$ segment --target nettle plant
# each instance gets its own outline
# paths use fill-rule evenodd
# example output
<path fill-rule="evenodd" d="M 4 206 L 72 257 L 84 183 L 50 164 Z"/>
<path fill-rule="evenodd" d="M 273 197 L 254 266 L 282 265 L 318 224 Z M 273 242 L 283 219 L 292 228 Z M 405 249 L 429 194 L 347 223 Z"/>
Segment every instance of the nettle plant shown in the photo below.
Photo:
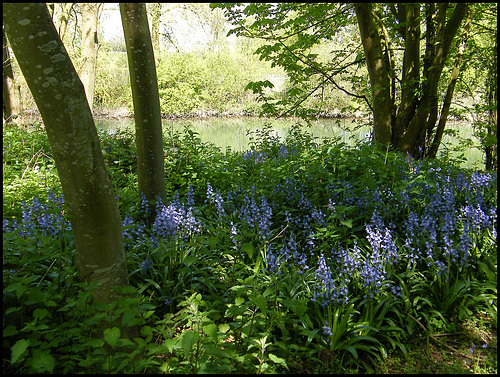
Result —
<path fill-rule="evenodd" d="M 293 357 L 308 357 L 324 365 L 325 353 L 342 365 L 347 356 L 357 359 L 361 353 L 384 358 L 390 349 L 406 349 L 406 342 L 425 327 L 429 333 L 438 323 L 455 323 L 481 310 L 496 323 L 496 174 L 465 171 L 440 161 L 417 161 L 364 144 L 350 149 L 332 140 L 317 141 L 296 127 L 283 142 L 267 128 L 253 134 L 251 149 L 244 153 L 223 153 L 201 142 L 192 131 L 175 137 L 176 155 L 166 155 L 172 173 L 188 186 L 173 187 L 167 203 L 133 202 L 128 187 L 118 187 L 125 247 L 127 253 L 132 297 L 119 304 L 130 324 L 139 327 L 140 336 L 133 345 L 120 337 L 119 329 L 111 327 L 100 340 L 92 337 L 94 327 L 116 314 L 91 304 L 77 282 L 71 228 L 63 213 L 62 197 L 51 193 L 45 202 L 36 198 L 21 205 L 19 218 L 4 220 L 4 345 L 10 353 L 9 370 L 38 372 L 79 371 L 140 371 L 234 373 L 287 372 Z M 154 210 L 156 221 L 148 225 L 139 220 Z M 114 148 L 126 148 L 125 144 L 116 143 Z"/>

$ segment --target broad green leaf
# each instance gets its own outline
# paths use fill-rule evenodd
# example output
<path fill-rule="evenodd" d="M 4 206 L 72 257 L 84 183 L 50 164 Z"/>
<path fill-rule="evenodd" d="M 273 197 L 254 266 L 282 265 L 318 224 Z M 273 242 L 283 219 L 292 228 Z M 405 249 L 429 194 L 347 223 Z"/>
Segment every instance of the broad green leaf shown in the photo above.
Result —
<path fill-rule="evenodd" d="M 34 310 L 33 314 L 33 318 L 35 319 L 39 319 L 41 320 L 48 316 L 49 318 L 51 317 L 50 312 L 46 309 L 40 308 L 38 308 Z"/>
<path fill-rule="evenodd" d="M 261 311 L 266 317 L 267 313 L 267 301 L 265 297 L 260 294 L 253 298 L 251 298 L 251 300 Z"/>
<path fill-rule="evenodd" d="M 351 219 L 347 220 L 341 220 L 340 223 L 345 226 L 352 229 L 353 226 L 352 221 Z"/>
<path fill-rule="evenodd" d="M 220 332 L 225 334 L 230 328 L 229 324 L 220 324 L 219 323 L 218 328 Z"/>
<path fill-rule="evenodd" d="M 245 299 L 241 297 L 236 297 L 235 301 L 235 305 L 237 306 L 241 306 L 245 301 Z"/>
<path fill-rule="evenodd" d="M 12 351 L 11 360 L 11 364 L 14 364 L 28 348 L 30 344 L 30 341 L 25 339 L 19 339 L 11 348 L 11 353 Z"/>
<path fill-rule="evenodd" d="M 185 357 L 188 357 L 191 352 L 194 345 L 198 340 L 199 338 L 199 334 L 197 331 L 193 330 L 188 330 L 183 333 L 181 342 L 182 348 L 184 352 Z"/>
<path fill-rule="evenodd" d="M 276 356 L 273 354 L 269 353 L 268 355 L 269 359 L 275 363 L 279 364 L 288 369 L 288 367 L 285 360 Z"/>
<path fill-rule="evenodd" d="M 32 366 L 38 373 L 42 373 L 46 372 L 51 373 L 53 372 L 55 364 L 55 360 L 53 356 L 49 353 L 47 351 L 43 350 L 34 349 L 33 351 Z"/>
<path fill-rule="evenodd" d="M 3 336 L 4 338 L 10 336 L 18 334 L 19 332 L 15 326 L 11 325 L 9 325 L 3 329 Z"/>
<path fill-rule="evenodd" d="M 164 345 L 168 350 L 171 354 L 173 352 L 174 348 L 178 348 L 176 346 L 178 343 L 178 338 L 174 338 L 170 339 L 167 339 L 164 341 Z"/>
<path fill-rule="evenodd" d="M 104 339 L 110 346 L 115 347 L 118 339 L 120 337 L 121 333 L 120 329 L 116 327 L 114 327 L 110 329 L 106 329 L 104 332 Z"/>
<path fill-rule="evenodd" d="M 247 254 L 251 260 L 253 258 L 254 250 L 253 245 L 250 243 L 244 243 L 246 244 L 242 244 L 241 249 L 242 252 Z"/>
<path fill-rule="evenodd" d="M 217 325 L 213 324 L 215 323 L 211 323 L 204 326 L 203 327 L 203 332 L 211 338 L 212 340 L 217 341 L 218 339 L 218 330 Z"/>

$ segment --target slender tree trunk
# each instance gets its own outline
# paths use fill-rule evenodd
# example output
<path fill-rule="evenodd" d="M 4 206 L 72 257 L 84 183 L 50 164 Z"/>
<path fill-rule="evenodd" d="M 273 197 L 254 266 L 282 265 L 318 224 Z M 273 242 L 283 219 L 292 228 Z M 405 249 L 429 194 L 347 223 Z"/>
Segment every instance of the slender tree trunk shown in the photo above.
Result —
<path fill-rule="evenodd" d="M 434 139 L 428 153 L 428 157 L 434 158 L 436 157 L 443 135 L 453 95 L 454 90 L 459 74 L 465 47 L 467 42 L 468 34 L 471 24 L 472 16 L 470 11 L 465 24 L 459 48 L 452 71 L 449 84 L 444 98 L 442 110 Z"/>
<path fill-rule="evenodd" d="M 96 70 L 98 45 L 97 28 L 99 4 L 95 3 L 82 3 L 82 38 L 81 59 L 80 78 L 84 86 L 88 103 L 92 112 L 93 106 L 94 93 Z"/>
<path fill-rule="evenodd" d="M 449 4 L 445 3 L 433 4 L 435 3 L 426 4 L 426 49 L 423 64 L 422 94 L 420 98 L 416 112 L 402 135 L 397 141 L 396 148 L 405 153 L 410 154 L 417 159 L 426 156 L 428 152 L 429 137 L 433 132 L 438 116 L 438 85 L 450 49 L 459 27 L 468 9 L 468 3 L 457 3 L 447 23 L 446 20 L 447 9 Z"/>
<path fill-rule="evenodd" d="M 22 120 L 22 105 L 20 92 L 20 88 L 15 79 L 13 73 L 9 51 L 8 50 L 7 41 L 4 28 L 3 29 L 3 101 L 3 112 L 4 120 L 11 122 L 16 118 L 16 123 L 22 126 L 24 122 Z"/>
<path fill-rule="evenodd" d="M 396 118 L 392 136 L 392 141 L 393 145 L 397 145 L 399 140 L 407 129 L 410 121 L 414 115 L 418 104 L 418 95 L 420 72 L 420 4 L 399 4 L 400 23 L 406 26 L 402 34 L 405 46 L 403 61 L 401 87 L 401 100 Z"/>
<path fill-rule="evenodd" d="M 164 162 L 160 105 L 154 55 L 148 23 L 145 3 L 120 3 L 120 8 L 127 52 L 133 101 L 135 120 L 138 167 L 138 178 L 139 194 L 144 195 L 149 202 L 156 200 L 159 196 L 164 204 L 166 199 Z M 152 221 L 152 216 L 147 220 Z"/>
<path fill-rule="evenodd" d="M 381 34 L 375 20 L 371 3 L 359 3 L 355 5 L 357 19 L 363 46 L 366 58 L 373 98 L 373 110 L 374 124 L 373 129 L 374 141 L 386 145 L 391 142 L 392 134 L 392 118 L 394 106 L 391 100 L 389 67 L 387 66 L 381 43 Z"/>
<path fill-rule="evenodd" d="M 495 31 L 495 39 L 494 54 L 490 66 L 489 73 L 488 94 L 489 116 L 487 128 L 488 139 L 495 141 L 491 143 L 488 141 L 485 147 L 486 162 L 485 163 L 486 170 L 497 170 L 498 166 L 497 143 L 498 145 L 497 136 L 497 84 L 498 86 L 497 77 L 497 72 L 498 68 L 497 63 L 497 31 Z"/>
<path fill-rule="evenodd" d="M 83 86 L 59 37 L 44 3 L 10 3 L 3 6 L 3 18 L 6 32 L 15 55 L 42 117 L 60 178 L 65 200 L 69 207 L 76 249 L 78 269 L 81 281 L 96 282 L 98 287 L 92 291 L 93 298 L 97 301 L 105 303 L 115 302 L 120 296 L 112 287 L 128 285 L 127 267 L 123 245 L 120 216 L 114 192 L 107 173 L 102 154 L 99 140 Z"/>
<path fill-rule="evenodd" d="M 70 13 L 73 7 L 74 3 L 53 3 L 49 6 L 52 10 L 52 14 L 51 14 L 53 21 L 55 27 L 62 41 L 64 40 L 66 33 L 70 15 Z"/>

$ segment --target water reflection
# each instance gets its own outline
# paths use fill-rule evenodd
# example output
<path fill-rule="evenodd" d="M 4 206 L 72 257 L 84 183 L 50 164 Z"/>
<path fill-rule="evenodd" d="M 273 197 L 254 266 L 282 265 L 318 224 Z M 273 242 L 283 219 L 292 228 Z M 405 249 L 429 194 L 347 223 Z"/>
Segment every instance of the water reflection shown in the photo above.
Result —
<path fill-rule="evenodd" d="M 322 119 L 312 122 L 308 127 L 305 122 L 295 118 L 283 119 L 269 119 L 254 117 L 224 118 L 213 117 L 215 118 L 180 120 L 162 120 L 164 133 L 182 132 L 186 126 L 198 133 L 201 141 L 213 143 L 224 151 L 229 147 L 232 151 L 244 151 L 249 149 L 249 141 L 248 133 L 263 128 L 265 123 L 270 123 L 275 134 L 284 140 L 289 132 L 291 125 L 298 123 L 302 124 L 302 129 L 310 133 L 315 137 L 318 143 L 324 138 L 336 138 L 348 145 L 352 146 L 359 142 L 369 141 L 371 137 L 371 128 L 368 122 L 360 121 L 356 122 L 350 119 Z M 111 133 L 118 129 L 134 129 L 134 119 L 125 118 L 121 119 L 96 119 L 96 125 L 98 129 L 106 130 Z M 467 161 L 462 164 L 463 166 L 476 169 L 484 169 L 483 152 L 475 146 L 465 151 L 465 157 Z M 471 138 L 475 145 L 480 145 L 472 132 L 472 126 L 463 123 L 449 122 L 448 129 L 459 129 L 462 136 Z M 449 135 L 444 135 L 440 149 L 440 153 L 460 142 Z M 459 156 L 458 152 L 451 152 L 451 156 Z"/>

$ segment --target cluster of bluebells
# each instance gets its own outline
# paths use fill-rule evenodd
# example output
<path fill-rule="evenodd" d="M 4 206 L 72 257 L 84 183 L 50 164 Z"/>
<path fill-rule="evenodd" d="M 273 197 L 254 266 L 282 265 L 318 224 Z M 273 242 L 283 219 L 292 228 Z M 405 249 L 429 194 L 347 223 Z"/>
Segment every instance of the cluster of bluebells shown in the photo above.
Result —
<path fill-rule="evenodd" d="M 186 240 L 191 236 L 201 231 L 199 220 L 194 216 L 194 208 L 180 202 L 177 191 L 170 205 L 166 206 L 158 198 L 156 217 L 152 229 L 153 236 L 157 239 L 173 239 L 175 236 Z"/>
<path fill-rule="evenodd" d="M 49 192 L 45 203 L 41 203 L 37 197 L 32 198 L 31 202 L 27 203 L 24 201 L 21 203 L 22 213 L 21 221 L 19 222 L 14 218 L 11 223 L 8 219 L 3 219 L 3 233 L 18 232 L 23 238 L 34 239 L 42 235 L 56 237 L 62 236 L 62 230 L 71 230 L 71 224 L 63 217 L 64 205 L 64 199 L 62 194 L 57 194 Z"/>
<path fill-rule="evenodd" d="M 292 174 L 274 185 L 266 195 L 252 187 L 248 190 L 238 189 L 223 194 L 209 183 L 206 184 L 206 198 L 203 204 L 213 212 L 205 221 L 215 221 L 227 230 L 231 249 L 237 252 L 243 242 L 259 242 L 258 246 L 266 249 L 266 271 L 271 274 L 280 274 L 285 270 L 303 273 L 308 270 L 314 271 L 315 285 L 312 297 L 322 305 L 345 304 L 351 299 L 349 289 L 354 285 L 361 286 L 370 298 L 381 292 L 389 292 L 397 296 L 400 288 L 386 283 L 388 270 L 407 263 L 413 269 L 420 266 L 440 274 L 446 272 L 450 265 L 465 266 L 473 262 L 471 253 L 477 234 L 489 233 L 492 239 L 496 239 L 496 198 L 489 197 L 492 185 L 496 185 L 496 176 L 485 173 L 473 173 L 471 178 L 434 168 L 424 172 L 420 162 L 408 160 L 409 171 L 399 173 L 407 183 L 398 189 L 387 186 L 360 189 L 359 183 L 340 178 L 321 184 L 305 174 L 299 179 Z M 187 242 L 207 226 L 197 214 L 194 189 L 190 185 L 184 202 L 175 194 L 168 205 L 157 201 L 155 221 L 150 229 L 127 214 L 123 220 L 123 234 L 127 247 L 146 245 L 158 246 L 161 239 Z M 4 220 L 4 232 L 17 231 L 25 238 L 34 237 L 38 231 L 55 237 L 62 228 L 69 226 L 62 218 L 62 198 L 52 194 L 46 204 L 41 204 L 35 197 L 30 204 L 23 203 L 21 224 Z M 364 239 L 362 248 L 356 243 L 349 249 L 338 243 L 329 254 L 317 245 L 317 229 L 331 226 L 330 217 L 336 220 L 362 221 L 356 235 L 358 239 Z M 250 151 L 243 155 L 243 164 L 254 164 L 273 158 L 286 158 L 291 151 L 282 146 L 276 156 L 268 157 L 264 152 Z M 321 185 L 324 194 L 321 199 L 311 197 L 311 186 L 318 190 Z M 148 215 L 151 210 L 144 198 L 141 203 L 141 212 Z M 146 258 L 140 266 L 146 270 L 151 269 L 152 261 Z M 338 208 L 350 208 L 348 213 L 344 211 L 341 218 L 335 215 Z M 426 173 L 426 179 L 417 179 L 419 175 Z"/>

